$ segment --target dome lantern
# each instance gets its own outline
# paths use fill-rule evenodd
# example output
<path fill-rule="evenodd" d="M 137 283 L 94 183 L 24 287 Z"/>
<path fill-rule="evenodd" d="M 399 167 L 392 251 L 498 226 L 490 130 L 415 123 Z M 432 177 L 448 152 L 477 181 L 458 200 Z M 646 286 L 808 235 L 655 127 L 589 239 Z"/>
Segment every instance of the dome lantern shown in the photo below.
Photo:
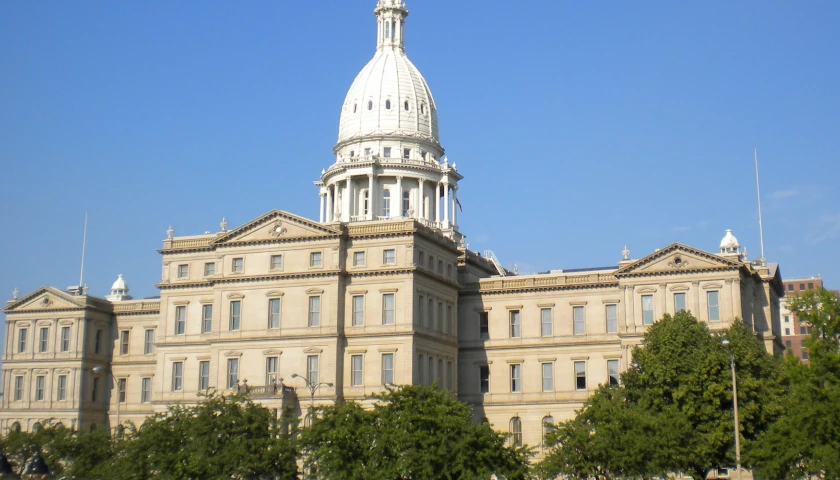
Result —
<path fill-rule="evenodd" d="M 125 281 L 122 274 L 119 274 L 117 280 L 111 285 L 110 295 L 106 296 L 106 299 L 113 302 L 127 300 L 131 300 L 132 298 L 129 294 L 129 287 Z"/>
<path fill-rule="evenodd" d="M 721 241 L 719 246 L 721 254 L 741 254 L 740 249 L 741 247 L 736 237 L 732 233 L 732 229 L 727 229 L 725 235 Z"/>

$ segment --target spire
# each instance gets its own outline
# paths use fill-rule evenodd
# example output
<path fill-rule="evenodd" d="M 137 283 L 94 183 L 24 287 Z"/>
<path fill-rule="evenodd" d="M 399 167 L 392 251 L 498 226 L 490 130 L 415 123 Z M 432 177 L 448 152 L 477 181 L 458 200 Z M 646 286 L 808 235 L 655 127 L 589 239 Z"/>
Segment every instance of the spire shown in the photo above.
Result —
<path fill-rule="evenodd" d="M 397 48 L 404 51 L 404 29 L 405 19 L 409 13 L 403 0 L 378 0 L 377 5 L 374 12 L 377 17 L 377 50 L 387 47 Z"/>

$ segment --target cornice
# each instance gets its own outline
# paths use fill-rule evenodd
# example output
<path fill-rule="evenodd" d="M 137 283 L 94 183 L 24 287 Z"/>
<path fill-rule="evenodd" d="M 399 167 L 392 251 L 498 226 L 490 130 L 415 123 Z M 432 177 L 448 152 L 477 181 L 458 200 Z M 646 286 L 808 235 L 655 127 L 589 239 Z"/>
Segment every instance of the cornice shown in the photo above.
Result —
<path fill-rule="evenodd" d="M 595 283 L 558 284 L 552 285 L 522 285 L 509 287 L 495 288 L 474 288 L 477 284 L 472 284 L 465 286 L 461 293 L 463 296 L 488 295 L 501 295 L 515 293 L 544 292 L 576 290 L 587 290 L 613 288 L 618 288 L 620 284 L 616 281 L 611 282 Z"/>
<path fill-rule="evenodd" d="M 173 290 L 189 288 L 196 288 L 209 287 L 219 284 L 244 283 L 257 282 L 275 280 L 299 279 L 338 276 L 343 273 L 341 270 L 333 269 L 335 270 L 320 270 L 316 272 L 280 273 L 257 275 L 238 275 L 234 277 L 222 277 L 199 281 L 172 283 L 161 283 L 154 285 L 161 290 Z"/>

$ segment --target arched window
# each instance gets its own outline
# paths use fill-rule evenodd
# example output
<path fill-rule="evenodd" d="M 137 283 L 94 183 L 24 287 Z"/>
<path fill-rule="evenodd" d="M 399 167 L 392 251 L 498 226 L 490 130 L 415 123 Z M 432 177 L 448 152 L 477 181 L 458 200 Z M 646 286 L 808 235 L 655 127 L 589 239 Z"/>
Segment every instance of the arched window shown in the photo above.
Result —
<path fill-rule="evenodd" d="M 385 37 L 386 39 L 391 38 L 391 22 L 386 22 L 385 25 Z"/>
<path fill-rule="evenodd" d="M 40 422 L 35 422 L 37 423 L 33 424 L 32 430 L 33 432 L 37 432 L 41 430 L 42 426 Z"/>
<path fill-rule="evenodd" d="M 547 435 L 553 431 L 554 427 L 554 421 L 553 417 L 549 415 L 543 418 L 542 423 L 542 434 L 543 444 L 545 444 Z"/>
<path fill-rule="evenodd" d="M 90 432 L 94 432 L 96 430 L 97 426 L 95 423 L 92 423 L 90 426 L 89 430 Z"/>
<path fill-rule="evenodd" d="M 409 109 L 410 109 L 408 100 L 407 99 L 404 103 L 404 107 L 405 111 L 409 111 Z"/>
<path fill-rule="evenodd" d="M 362 191 L 362 212 L 360 212 L 360 215 L 367 215 L 369 210 L 369 191 L 366 189 Z"/>
<path fill-rule="evenodd" d="M 515 448 L 522 446 L 522 425 L 520 417 L 513 417 L 510 422 L 510 438 L 511 446 Z"/>
<path fill-rule="evenodd" d="M 372 100 L 371 102 L 370 100 L 368 103 L 368 110 L 372 110 L 373 104 Z"/>
<path fill-rule="evenodd" d="M 407 190 L 403 192 L 402 199 L 402 207 L 403 205 L 402 212 L 404 217 L 408 217 L 410 214 L 409 215 L 410 205 L 410 192 Z"/>
<path fill-rule="evenodd" d="M 122 438 L 124 434 L 125 428 L 123 425 L 118 425 L 116 428 L 116 432 L 115 432 L 118 438 Z"/>
<path fill-rule="evenodd" d="M 19 422 L 14 422 L 11 427 L 11 431 L 16 432 L 21 432 L 21 426 Z"/>
<path fill-rule="evenodd" d="M 61 429 L 65 428 L 62 422 L 59 422 L 55 424 L 56 429 Z"/>
<path fill-rule="evenodd" d="M 390 190 L 385 189 L 383 193 L 383 216 L 387 217 L 391 217 L 391 205 Z"/>
<path fill-rule="evenodd" d="M 310 427 L 312 423 L 312 415 L 313 414 L 309 413 L 304 417 L 303 427 L 306 428 Z"/>
<path fill-rule="evenodd" d="M 390 100 L 386 100 L 386 105 L 385 103 L 386 109 L 390 110 L 391 108 L 391 102 Z"/>

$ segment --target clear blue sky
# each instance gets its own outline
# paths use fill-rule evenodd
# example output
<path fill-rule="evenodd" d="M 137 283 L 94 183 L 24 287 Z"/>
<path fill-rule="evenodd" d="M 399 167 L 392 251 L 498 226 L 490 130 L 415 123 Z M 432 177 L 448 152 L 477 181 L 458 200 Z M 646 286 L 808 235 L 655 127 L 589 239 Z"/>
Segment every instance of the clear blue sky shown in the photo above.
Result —
<path fill-rule="evenodd" d="M 606 2 L 408 0 L 407 53 L 428 80 L 438 103 L 442 144 L 466 178 L 461 184 L 461 228 L 473 250 L 493 249 L 507 267 L 518 263 L 521 272 L 615 264 L 625 243 L 636 258 L 676 241 L 714 252 L 727 227 L 756 258 L 759 251 L 752 147 L 758 147 L 763 191 L 766 258 L 780 262 L 785 277 L 822 274 L 831 288 L 840 288 L 840 194 L 837 187 L 840 144 L 840 60 L 840 3 L 834 1 Z M 223 215 L 234 227 L 275 208 L 317 219 L 318 195 L 312 183 L 332 161 L 340 106 L 352 79 L 374 53 L 374 0 L 255 1 L 0 2 L 0 219 L 6 232 L 0 240 L 0 298 L 6 300 L 17 286 L 24 294 L 42 285 L 67 286 L 78 282 L 84 211 L 90 214 L 85 280 L 95 295 L 104 296 L 118 273 L 124 273 L 136 297 L 155 295 L 160 273 L 158 249 L 170 223 L 179 235 L 216 231 Z"/>

